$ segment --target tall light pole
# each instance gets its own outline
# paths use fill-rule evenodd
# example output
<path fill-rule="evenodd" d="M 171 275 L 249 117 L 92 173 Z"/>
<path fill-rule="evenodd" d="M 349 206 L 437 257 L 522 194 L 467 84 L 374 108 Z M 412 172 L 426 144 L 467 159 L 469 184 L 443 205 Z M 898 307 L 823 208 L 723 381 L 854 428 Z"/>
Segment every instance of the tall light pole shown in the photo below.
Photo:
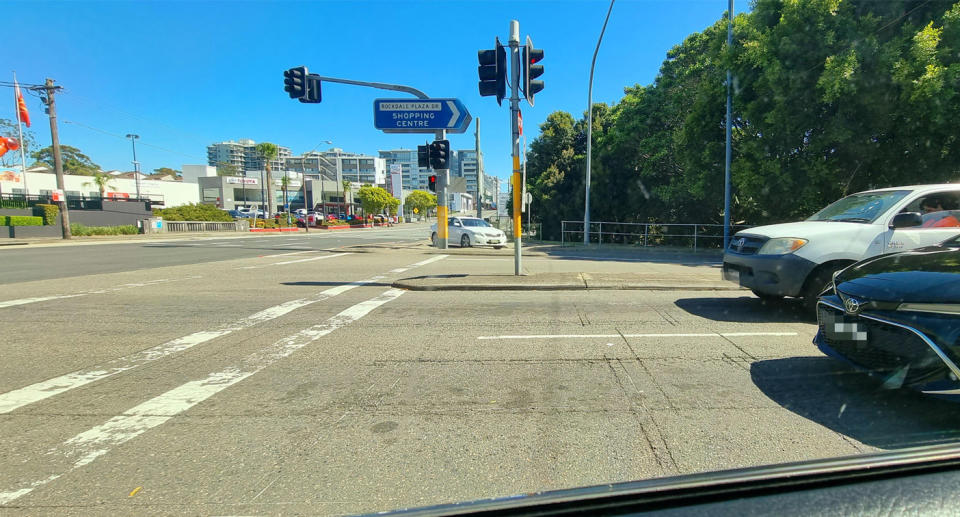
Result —
<path fill-rule="evenodd" d="M 732 139 L 732 73 L 728 68 L 726 76 L 727 95 L 726 104 L 725 145 L 724 202 L 724 240 L 723 240 L 725 251 L 729 245 L 730 235 L 730 219 L 731 179 Z M 728 0 L 728 20 L 727 43 L 728 52 L 732 50 L 733 38 L 733 20 L 734 0 Z"/>
<path fill-rule="evenodd" d="M 592 91 L 595 63 L 602 40 L 615 0 L 611 0 L 608 10 L 592 59 L 589 77 L 588 94 L 588 105 L 587 116 L 588 120 L 587 147 L 585 182 L 585 199 L 584 222 L 584 244 L 589 246 L 590 232 L 590 190 L 591 176 L 592 154 Z"/>
<path fill-rule="evenodd" d="M 130 139 L 132 144 L 133 156 L 133 161 L 135 177 L 136 193 L 138 201 L 140 200 L 141 196 L 140 189 L 140 185 L 139 162 L 137 161 L 135 147 L 135 140 L 139 138 L 139 135 L 135 134 L 127 134 L 126 137 Z"/>

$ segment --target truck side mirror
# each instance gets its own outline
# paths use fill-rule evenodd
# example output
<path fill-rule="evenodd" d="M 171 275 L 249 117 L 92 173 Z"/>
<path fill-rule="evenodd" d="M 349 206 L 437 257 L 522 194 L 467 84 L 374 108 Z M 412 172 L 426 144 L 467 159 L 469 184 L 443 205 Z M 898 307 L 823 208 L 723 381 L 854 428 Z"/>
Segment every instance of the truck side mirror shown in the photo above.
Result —
<path fill-rule="evenodd" d="M 920 213 L 914 212 L 907 212 L 896 214 L 892 220 L 889 226 L 890 229 L 917 227 L 922 225 L 922 218 Z"/>

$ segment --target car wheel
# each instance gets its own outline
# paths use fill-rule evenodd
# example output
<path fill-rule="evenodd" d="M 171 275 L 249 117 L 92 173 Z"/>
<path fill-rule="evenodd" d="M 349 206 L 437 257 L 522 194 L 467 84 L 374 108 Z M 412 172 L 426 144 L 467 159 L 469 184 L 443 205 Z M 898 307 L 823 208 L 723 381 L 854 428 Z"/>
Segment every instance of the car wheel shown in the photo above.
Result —
<path fill-rule="evenodd" d="M 471 245 L 470 240 L 468 235 L 464 234 L 461 238 L 460 244 L 462 248 L 470 247 Z"/>
<path fill-rule="evenodd" d="M 439 243 L 437 234 L 435 233 L 434 232 L 431 236 L 431 241 L 433 246 L 435 247 L 439 247 Z"/>
<path fill-rule="evenodd" d="M 499 249 L 503 249 L 503 246 L 494 246 L 494 249 L 499 250 Z"/>

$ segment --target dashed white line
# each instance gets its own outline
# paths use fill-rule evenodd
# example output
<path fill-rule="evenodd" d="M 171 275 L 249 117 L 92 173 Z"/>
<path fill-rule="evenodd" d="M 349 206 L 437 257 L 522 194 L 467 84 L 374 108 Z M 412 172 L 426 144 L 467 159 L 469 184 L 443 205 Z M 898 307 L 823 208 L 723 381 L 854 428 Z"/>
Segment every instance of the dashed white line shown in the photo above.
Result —
<path fill-rule="evenodd" d="M 169 282 L 202 278 L 199 276 L 191 276 L 181 279 L 161 279 L 135 283 L 123 284 L 119 286 L 100 289 L 90 290 L 72 294 L 56 295 L 9 300 L 0 302 L 0 308 L 4 308 L 21 305 L 52 300 L 80 297 L 92 294 L 102 294 L 137 287 L 144 287 Z"/>
<path fill-rule="evenodd" d="M 322 323 L 300 331 L 246 357 L 238 364 L 210 374 L 204 379 L 189 382 L 136 406 L 104 423 L 72 437 L 48 453 L 61 456 L 72 462 L 65 472 L 52 475 L 32 482 L 20 483 L 18 487 L 0 492 L 0 504 L 7 504 L 60 477 L 64 474 L 88 464 L 109 452 L 111 448 L 122 444 L 165 422 L 225 389 L 261 371 L 272 364 L 287 357 L 318 339 L 358 320 L 377 308 L 401 296 L 405 291 L 398 289 L 390 289 L 376 297 L 350 307 Z"/>
<path fill-rule="evenodd" d="M 130 355 L 115 359 L 87 370 L 76 371 L 29 385 L 0 395 L 0 414 L 8 413 L 22 407 L 137 367 L 246 328 L 278 318 L 295 310 L 333 297 L 360 286 L 383 279 L 381 274 L 370 278 L 330 288 L 311 297 L 294 300 L 270 307 L 215 329 L 195 332 Z M 445 257 L 440 257 L 412 264 L 405 269 L 417 267 Z"/>
<path fill-rule="evenodd" d="M 439 255 L 416 263 L 409 266 L 394 269 L 389 271 L 391 273 L 402 273 L 407 271 L 413 268 L 418 267 L 432 263 L 443 259 L 448 257 L 448 255 Z"/>

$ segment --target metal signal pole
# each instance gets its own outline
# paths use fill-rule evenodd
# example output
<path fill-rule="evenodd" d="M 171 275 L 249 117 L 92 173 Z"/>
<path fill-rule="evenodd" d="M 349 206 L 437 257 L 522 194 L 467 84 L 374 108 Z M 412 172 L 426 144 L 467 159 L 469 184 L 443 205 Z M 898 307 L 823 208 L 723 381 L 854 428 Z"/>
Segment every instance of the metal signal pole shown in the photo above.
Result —
<path fill-rule="evenodd" d="M 510 100 L 513 170 L 512 178 L 513 190 L 513 227 L 515 251 L 514 255 L 515 261 L 515 276 L 521 276 L 521 241 L 522 225 L 521 212 L 523 187 L 522 183 L 520 163 L 519 126 L 519 101 L 520 57 L 519 22 L 511 19 L 509 29 L 509 52 L 511 57 L 510 78 L 511 93 Z"/>

